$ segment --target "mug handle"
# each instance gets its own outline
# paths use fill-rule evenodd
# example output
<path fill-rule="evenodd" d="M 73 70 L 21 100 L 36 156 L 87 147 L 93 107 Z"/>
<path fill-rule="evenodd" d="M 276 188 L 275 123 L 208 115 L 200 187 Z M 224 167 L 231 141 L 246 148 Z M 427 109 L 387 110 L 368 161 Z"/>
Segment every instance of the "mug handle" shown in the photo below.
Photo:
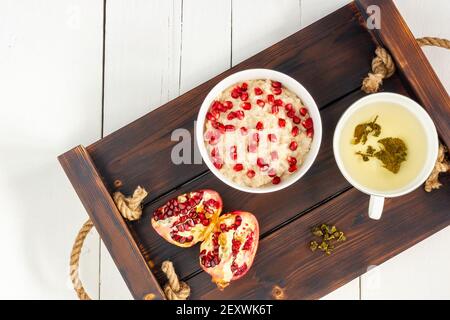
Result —
<path fill-rule="evenodd" d="M 380 219 L 383 211 L 384 203 L 385 198 L 379 196 L 371 195 L 370 198 L 369 205 L 368 214 L 371 219 L 378 220 Z"/>

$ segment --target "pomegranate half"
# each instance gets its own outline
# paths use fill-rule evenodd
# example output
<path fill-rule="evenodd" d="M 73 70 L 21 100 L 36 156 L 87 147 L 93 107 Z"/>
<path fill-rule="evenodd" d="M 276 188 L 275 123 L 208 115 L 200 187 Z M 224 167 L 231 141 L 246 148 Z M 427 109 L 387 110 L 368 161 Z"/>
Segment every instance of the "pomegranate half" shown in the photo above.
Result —
<path fill-rule="evenodd" d="M 232 281 L 241 278 L 250 268 L 253 262 L 258 247 L 259 235 L 259 226 L 257 220 L 254 215 L 248 212 L 236 211 L 220 216 L 214 229 L 202 243 L 200 249 L 200 264 L 204 271 L 212 276 L 212 281 L 216 283 L 219 289 L 225 288 Z"/>
<path fill-rule="evenodd" d="M 159 235 L 172 244 L 182 247 L 190 247 L 203 240 L 210 234 L 216 224 L 222 209 L 222 200 L 219 194 L 212 190 L 199 190 L 181 195 L 168 201 L 165 205 L 157 209 L 153 214 L 151 221 L 153 227 Z"/>

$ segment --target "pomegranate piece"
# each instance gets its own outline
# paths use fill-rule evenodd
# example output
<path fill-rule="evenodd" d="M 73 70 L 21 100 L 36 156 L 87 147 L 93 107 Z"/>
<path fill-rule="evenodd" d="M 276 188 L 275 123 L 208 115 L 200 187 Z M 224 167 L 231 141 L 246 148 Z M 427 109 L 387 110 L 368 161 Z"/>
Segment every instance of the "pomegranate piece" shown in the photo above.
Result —
<path fill-rule="evenodd" d="M 151 223 L 156 232 L 167 241 L 175 245 L 182 247 L 190 247 L 203 240 L 210 234 L 220 215 L 222 208 L 222 200 L 219 194 L 212 190 L 200 190 L 181 195 L 168 201 L 162 206 L 155 210 L 151 219 Z"/>
<path fill-rule="evenodd" d="M 313 127 L 313 122 L 312 118 L 309 118 L 305 119 L 302 123 L 302 124 L 305 128 L 306 129 L 314 128 Z"/>
<path fill-rule="evenodd" d="M 261 88 L 257 87 L 255 87 L 254 90 L 255 95 L 261 95 L 263 94 L 263 90 Z"/>
<path fill-rule="evenodd" d="M 272 161 L 274 161 L 279 159 L 278 153 L 277 151 L 273 151 L 270 153 Z"/>
<path fill-rule="evenodd" d="M 241 135 L 245 135 L 244 136 L 248 134 L 248 129 L 245 127 L 241 127 L 240 129 Z"/>
<path fill-rule="evenodd" d="M 214 160 L 213 164 L 219 171 L 223 166 L 223 162 L 221 160 L 217 159 L 215 160 Z"/>
<path fill-rule="evenodd" d="M 256 174 L 254 170 L 250 169 L 246 172 L 248 173 L 246 174 L 248 178 L 252 179 Z"/>
<path fill-rule="evenodd" d="M 280 88 L 272 88 L 272 93 L 275 95 L 280 95 L 282 93 L 282 89 Z"/>
<path fill-rule="evenodd" d="M 295 111 L 293 110 L 291 110 L 287 112 L 287 116 L 290 118 L 296 117 L 295 116 Z"/>
<path fill-rule="evenodd" d="M 273 104 L 275 99 L 274 100 L 274 95 L 270 94 L 267 96 L 268 103 L 269 102 L 271 104 Z"/>
<path fill-rule="evenodd" d="M 228 132 L 232 132 L 236 130 L 235 126 L 233 125 L 225 125 L 225 131 Z"/>
<path fill-rule="evenodd" d="M 256 128 L 256 129 L 260 131 L 264 129 L 264 125 L 260 120 L 258 123 L 257 121 Z"/>
<path fill-rule="evenodd" d="M 242 120 L 243 119 L 245 115 L 243 111 L 241 110 L 239 110 L 235 112 L 236 116 L 239 120 Z"/>
<path fill-rule="evenodd" d="M 206 115 L 206 118 L 210 121 L 216 121 L 217 119 L 215 115 L 214 115 L 210 112 L 209 111 Z"/>
<path fill-rule="evenodd" d="M 294 126 L 291 131 L 292 136 L 295 137 L 297 136 L 299 132 L 299 128 L 296 126 Z"/>
<path fill-rule="evenodd" d="M 277 140 L 277 138 L 275 134 L 268 134 L 268 140 L 271 142 L 276 142 Z"/>
<path fill-rule="evenodd" d="M 289 144 L 289 149 L 293 151 L 297 150 L 298 146 L 297 142 L 293 141 Z"/>
<path fill-rule="evenodd" d="M 297 164 L 297 159 L 294 157 L 289 156 L 287 159 L 288 162 L 290 166 L 292 166 Z"/>
<path fill-rule="evenodd" d="M 312 138 L 314 134 L 314 130 L 313 128 L 309 128 L 308 130 L 307 128 L 307 133 L 306 133 L 308 137 Z"/>
<path fill-rule="evenodd" d="M 241 92 L 241 100 L 243 101 L 247 101 L 249 97 L 248 93 L 247 92 L 243 92 L 242 94 Z"/>
<path fill-rule="evenodd" d="M 299 111 L 302 116 L 307 116 L 305 115 L 309 112 L 308 111 L 306 108 L 302 107 L 301 107 Z"/>
<path fill-rule="evenodd" d="M 248 87 L 248 85 L 245 81 L 243 84 L 242 82 L 241 88 L 240 86 L 241 91 L 247 91 Z"/>
<path fill-rule="evenodd" d="M 227 115 L 227 119 L 231 121 L 232 120 L 236 118 L 237 116 L 237 114 L 235 112 L 231 112 Z"/>
<path fill-rule="evenodd" d="M 278 124 L 280 128 L 284 128 L 286 124 L 286 120 L 281 118 L 278 119 Z"/>
<path fill-rule="evenodd" d="M 277 81 L 272 81 L 271 86 L 274 88 L 281 88 L 282 85 L 281 82 Z"/>
<path fill-rule="evenodd" d="M 272 170 L 271 168 L 268 172 L 268 176 L 273 178 L 274 177 L 276 176 L 276 170 L 272 168 Z"/>
<path fill-rule="evenodd" d="M 237 211 L 221 215 L 212 231 L 201 245 L 199 259 L 202 269 L 206 272 L 211 275 L 213 281 L 221 291 L 228 286 L 230 282 L 238 279 L 245 275 L 252 265 L 258 247 L 259 237 L 259 225 L 254 215 L 248 212 Z"/>
<path fill-rule="evenodd" d="M 231 110 L 233 107 L 233 103 L 230 101 L 226 101 L 223 103 L 224 107 L 228 110 Z"/>
<path fill-rule="evenodd" d="M 265 106 L 265 104 L 264 100 L 260 99 L 257 99 L 256 104 L 257 102 L 258 106 L 263 107 Z"/>
<path fill-rule="evenodd" d="M 233 169 L 234 171 L 239 172 L 243 170 L 244 168 L 242 164 L 238 164 L 234 165 Z"/>
<path fill-rule="evenodd" d="M 245 110 L 251 110 L 251 103 L 247 102 L 243 102 L 241 105 L 241 108 Z"/>
<path fill-rule="evenodd" d="M 291 165 L 288 170 L 291 174 L 292 173 L 296 171 L 297 171 L 297 166 L 295 165 Z"/>
<path fill-rule="evenodd" d="M 277 114 L 279 111 L 279 107 L 277 105 L 273 105 L 271 108 L 272 115 L 273 114 Z"/>
<path fill-rule="evenodd" d="M 239 98 L 241 94 L 240 90 L 238 88 L 234 88 L 231 93 L 231 97 L 235 99 Z"/>
<path fill-rule="evenodd" d="M 272 183 L 275 185 L 277 185 L 281 182 L 281 178 L 277 176 L 276 176 L 272 179 Z"/>
<path fill-rule="evenodd" d="M 302 121 L 301 120 L 298 116 L 294 116 L 293 118 L 293 122 L 296 124 L 298 124 Z"/>
<path fill-rule="evenodd" d="M 290 111 L 293 110 L 293 105 L 290 103 L 289 103 L 284 106 L 287 113 L 288 112 Z"/>

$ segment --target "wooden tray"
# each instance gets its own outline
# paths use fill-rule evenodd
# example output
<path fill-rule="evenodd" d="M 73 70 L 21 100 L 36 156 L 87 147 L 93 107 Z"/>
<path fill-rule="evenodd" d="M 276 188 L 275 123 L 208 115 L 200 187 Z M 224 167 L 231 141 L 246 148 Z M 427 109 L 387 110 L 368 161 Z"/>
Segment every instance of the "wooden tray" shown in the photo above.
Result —
<path fill-rule="evenodd" d="M 300 31 L 86 148 L 79 146 L 58 157 L 61 163 L 120 271 L 134 297 L 140 299 L 152 292 L 159 300 L 164 298 L 160 285 L 166 282 L 160 271 L 161 261 L 168 259 L 173 261 L 179 276 L 192 287 L 192 299 L 271 299 L 274 285 L 283 288 L 287 299 L 304 299 L 319 298 L 364 273 L 369 265 L 378 265 L 450 224 L 450 178 L 444 178 L 447 186 L 428 195 L 421 189 L 403 197 L 387 200 L 383 219 L 377 222 L 367 218 L 368 197 L 351 187 L 341 175 L 335 163 L 332 151 L 332 136 L 337 120 L 350 104 L 365 95 L 360 90 L 361 82 L 369 70 L 376 46 L 380 44 L 390 51 L 398 67 L 397 73 L 384 83 L 383 90 L 410 96 L 424 106 L 433 118 L 444 143 L 450 146 L 450 99 L 393 3 L 388 0 L 359 0 L 344 7 L 307 28 Z M 171 149 L 176 143 L 169 138 L 174 128 L 185 128 L 193 132 L 194 121 L 202 101 L 211 88 L 223 78 L 237 71 L 249 68 L 270 68 L 287 74 L 301 82 L 313 95 L 321 110 L 324 134 L 322 146 L 316 162 L 307 175 L 288 189 L 268 195 L 256 195 L 239 192 L 224 185 L 210 173 L 205 165 L 173 165 L 170 160 Z M 201 188 L 215 189 L 222 195 L 226 210 L 239 209 L 252 212 L 258 217 L 261 229 L 261 242 L 253 267 L 246 276 L 221 292 L 217 290 L 207 274 L 200 270 L 198 260 L 199 248 L 181 249 L 165 242 L 149 225 L 152 211 L 170 198 L 186 191 Z M 341 246 L 330 257 L 309 253 L 310 227 L 324 222 L 335 223 L 348 234 L 348 242 Z M 144 205 L 144 216 L 137 222 L 125 222 L 121 217 L 111 197 L 116 179 L 124 183 L 120 190 L 130 194 L 138 184 L 151 192 Z M 365 29 L 366 9 L 371 3 L 380 6 L 382 14 L 382 29 L 375 32 Z"/>

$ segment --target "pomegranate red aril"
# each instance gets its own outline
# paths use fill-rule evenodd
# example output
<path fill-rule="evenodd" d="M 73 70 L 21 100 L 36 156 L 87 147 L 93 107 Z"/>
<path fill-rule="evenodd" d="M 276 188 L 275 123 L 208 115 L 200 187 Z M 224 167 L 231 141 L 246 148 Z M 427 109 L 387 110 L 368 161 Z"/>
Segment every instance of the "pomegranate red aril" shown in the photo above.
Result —
<path fill-rule="evenodd" d="M 274 95 L 270 94 L 267 96 L 268 103 L 269 102 L 271 104 L 273 104 L 275 99 L 274 100 Z"/>
<path fill-rule="evenodd" d="M 263 90 L 261 88 L 257 87 L 255 87 L 254 90 L 255 95 L 261 95 L 263 94 Z"/>
<path fill-rule="evenodd" d="M 270 153 L 272 161 L 274 161 L 279 159 L 278 153 L 277 151 L 273 151 Z"/>
<path fill-rule="evenodd" d="M 241 108 L 245 110 L 251 110 L 251 103 L 247 102 L 243 102 L 241 105 Z"/>
<path fill-rule="evenodd" d="M 243 82 L 240 88 L 241 88 L 241 91 L 247 91 L 248 87 L 248 84 L 244 82 Z"/>
<path fill-rule="evenodd" d="M 232 120 L 236 118 L 237 116 L 235 112 L 229 112 L 227 116 L 227 119 L 231 121 Z"/>
<path fill-rule="evenodd" d="M 214 162 L 213 160 L 213 164 L 219 171 L 223 166 L 223 162 L 220 160 L 215 160 Z"/>
<path fill-rule="evenodd" d="M 225 131 L 228 132 L 234 132 L 236 129 L 234 125 L 225 125 Z"/>
<path fill-rule="evenodd" d="M 231 97 L 235 99 L 239 98 L 241 94 L 240 90 L 238 88 L 234 88 L 231 92 Z"/>
<path fill-rule="evenodd" d="M 224 289 L 232 281 L 241 278 L 251 267 L 258 247 L 259 233 L 259 226 L 257 220 L 251 213 L 239 211 L 225 214 L 221 216 L 215 225 L 214 229 L 200 246 L 200 251 L 199 262 L 204 271 L 212 276 L 212 281 L 217 284 L 219 289 Z M 238 233 L 240 237 L 235 237 Z"/>
<path fill-rule="evenodd" d="M 274 100 L 274 105 L 278 106 L 282 106 L 283 105 L 283 101 L 281 99 L 278 99 Z"/>
<path fill-rule="evenodd" d="M 293 151 L 297 150 L 298 146 L 297 142 L 293 141 L 289 144 L 289 149 Z"/>
<path fill-rule="evenodd" d="M 293 118 L 295 115 L 295 111 L 294 110 L 290 110 L 287 114 L 287 115 L 289 118 Z"/>
<path fill-rule="evenodd" d="M 299 128 L 296 126 L 294 126 L 291 131 L 292 136 L 295 137 L 297 136 L 299 132 Z"/>
<path fill-rule="evenodd" d="M 245 127 L 241 127 L 240 130 L 241 135 L 245 135 L 244 136 L 248 134 L 248 129 Z"/>
<path fill-rule="evenodd" d="M 252 179 L 256 174 L 254 170 L 250 169 L 249 169 L 246 174 L 248 178 Z"/>
<path fill-rule="evenodd" d="M 255 132 L 257 133 L 254 133 L 252 137 L 253 138 L 253 142 L 254 141 L 257 143 L 259 143 L 260 139 L 259 138 L 259 133 Z"/>
<path fill-rule="evenodd" d="M 257 159 L 257 166 L 261 168 L 268 167 L 268 165 L 264 160 L 264 159 L 260 157 L 258 158 Z"/>
<path fill-rule="evenodd" d="M 299 111 L 300 115 L 303 116 L 307 116 L 305 115 L 309 112 L 308 111 L 305 107 L 301 107 Z"/>
<path fill-rule="evenodd" d="M 296 171 L 297 171 L 297 166 L 295 165 L 291 165 L 288 170 L 291 174 L 292 173 Z"/>
<path fill-rule="evenodd" d="M 245 167 L 241 164 L 235 164 L 233 168 L 234 171 L 239 172 L 243 170 L 244 168 Z"/>
<path fill-rule="evenodd" d="M 256 104 L 257 102 L 258 106 L 263 107 L 265 106 L 265 101 L 261 99 L 257 99 Z"/>
<path fill-rule="evenodd" d="M 225 101 L 223 104 L 227 110 L 231 110 L 233 107 L 233 103 L 230 101 Z"/>
<path fill-rule="evenodd" d="M 241 100 L 243 101 L 247 101 L 249 97 L 248 93 L 246 92 L 242 92 L 241 95 Z"/>
<path fill-rule="evenodd" d="M 240 120 L 241 120 L 245 117 L 245 113 L 241 110 L 237 110 L 235 113 L 237 118 Z"/>
<path fill-rule="evenodd" d="M 209 112 L 206 114 L 206 118 L 210 121 L 216 121 L 217 118 L 210 112 Z"/>
<path fill-rule="evenodd" d="M 313 122 L 312 118 L 309 118 L 305 119 L 302 123 L 303 127 L 307 129 L 313 128 Z"/>
<path fill-rule="evenodd" d="M 277 138 L 275 134 L 268 134 L 268 140 L 271 142 L 276 142 L 277 140 Z"/>
<path fill-rule="evenodd" d="M 302 121 L 301 120 L 298 116 L 294 116 L 293 118 L 293 122 L 296 124 L 298 124 Z"/>
<path fill-rule="evenodd" d="M 284 128 L 286 125 L 286 120 L 281 118 L 279 118 L 278 121 L 278 125 L 280 128 Z"/>
<path fill-rule="evenodd" d="M 285 111 L 288 112 L 292 110 L 293 110 L 293 105 L 290 103 L 287 104 L 283 107 L 285 107 Z"/>
<path fill-rule="evenodd" d="M 276 105 L 272 105 L 271 110 L 272 114 L 277 114 L 279 111 L 279 107 Z"/>
<path fill-rule="evenodd" d="M 237 161 L 237 148 L 236 146 L 232 146 L 230 149 L 230 155 L 231 159 L 235 161 L 236 159 Z"/>
<path fill-rule="evenodd" d="M 272 178 L 276 176 L 276 173 L 277 175 L 275 168 L 274 170 L 273 168 L 268 171 L 268 176 Z"/>
<path fill-rule="evenodd" d="M 256 129 L 260 131 L 264 129 L 264 125 L 260 120 L 258 123 L 257 121 L 256 128 Z"/>
<path fill-rule="evenodd" d="M 219 156 L 219 151 L 218 147 L 213 147 L 211 151 L 211 157 L 215 158 L 215 157 Z"/>
<path fill-rule="evenodd" d="M 275 88 L 281 88 L 282 86 L 281 82 L 277 81 L 272 81 L 271 84 L 272 87 Z"/>
<path fill-rule="evenodd" d="M 152 226 L 159 235 L 163 237 L 166 241 L 181 247 L 188 247 L 192 246 L 196 243 L 202 241 L 210 234 L 213 229 L 212 221 L 217 221 L 222 209 L 222 200 L 217 192 L 210 190 L 200 190 L 200 191 L 183 194 L 166 202 L 165 204 L 154 211 L 151 221 Z M 202 216 L 204 219 L 194 218 L 190 218 L 194 212 L 198 217 Z"/>
<path fill-rule="evenodd" d="M 306 133 L 308 137 L 312 138 L 314 135 L 314 129 L 312 128 L 308 128 Z"/>
<path fill-rule="evenodd" d="M 272 184 L 277 185 L 281 182 L 281 178 L 277 176 L 275 176 L 274 178 L 273 176 L 272 183 Z"/>
<path fill-rule="evenodd" d="M 288 162 L 290 166 L 296 165 L 297 163 L 297 159 L 294 157 L 288 156 L 287 161 Z"/>
<path fill-rule="evenodd" d="M 274 95 L 280 95 L 282 93 L 282 89 L 280 88 L 272 88 L 272 90 L 271 90 Z"/>

